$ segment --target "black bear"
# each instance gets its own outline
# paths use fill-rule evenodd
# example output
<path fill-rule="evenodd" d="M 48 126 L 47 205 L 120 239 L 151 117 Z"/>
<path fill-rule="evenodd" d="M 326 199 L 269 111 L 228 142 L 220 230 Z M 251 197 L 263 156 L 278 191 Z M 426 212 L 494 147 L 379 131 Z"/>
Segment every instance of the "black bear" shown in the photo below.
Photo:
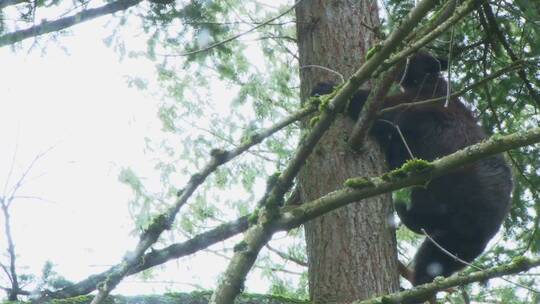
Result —
<path fill-rule="evenodd" d="M 422 233 L 422 229 L 442 247 L 460 259 L 470 262 L 483 252 L 489 240 L 496 234 L 509 210 L 512 187 L 512 178 L 511 171 L 502 155 L 495 155 L 458 169 L 444 176 L 432 179 L 425 187 L 412 188 L 410 204 L 395 202 L 395 208 L 403 224 L 416 233 Z M 478 124 L 471 111 L 457 98 L 451 98 L 446 106 L 444 100 L 405 108 L 383 114 L 372 127 L 371 133 L 385 150 L 387 160 L 391 168 L 396 168 L 412 157 L 431 161 L 483 140 L 487 135 Z M 447 96 L 447 82 L 439 73 L 447 68 L 447 62 L 436 58 L 426 52 L 420 52 L 410 57 L 396 80 L 401 85 L 402 93 L 384 99 L 382 109 L 401 104 Z M 466 266 L 438 248 L 433 242 L 426 238 L 418 250 L 414 258 L 414 269 L 412 283 L 418 285 L 430 282 L 437 276 L 448 276 Z M 349 102 L 348 111 L 349 116 L 356 120 L 370 91 L 360 89 Z M 313 95 L 329 94 L 333 89 L 334 85 L 330 83 L 319 83 L 313 91 Z"/>

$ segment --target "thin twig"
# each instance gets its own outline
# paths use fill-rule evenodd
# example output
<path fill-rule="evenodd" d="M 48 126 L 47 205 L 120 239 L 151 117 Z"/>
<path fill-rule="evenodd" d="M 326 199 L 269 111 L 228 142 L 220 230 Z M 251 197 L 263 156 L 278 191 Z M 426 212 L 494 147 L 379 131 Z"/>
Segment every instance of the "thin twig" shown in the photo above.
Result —
<path fill-rule="evenodd" d="M 503 46 L 507 54 L 514 63 L 520 60 L 506 39 L 503 33 L 499 27 L 498 23 L 489 3 L 484 2 L 482 6 L 484 12 L 488 23 L 490 28 L 495 34 Z M 526 74 L 523 70 L 519 70 L 518 74 L 525 84 L 529 93 L 535 102 L 537 107 L 540 107 L 540 95 L 534 88 L 531 83 L 528 79 Z"/>
<path fill-rule="evenodd" d="M 17 301 L 19 297 L 17 297 L 19 289 L 18 275 L 16 269 L 16 262 L 17 254 L 16 256 L 15 246 L 11 229 L 11 224 L 9 210 L 8 208 L 9 204 L 4 200 L 2 200 L 1 208 L 4 218 L 4 222 L 5 236 L 7 240 L 7 246 L 8 244 L 7 252 L 9 256 L 9 272 L 11 280 L 11 291 L 8 295 L 8 301 Z"/>
<path fill-rule="evenodd" d="M 341 81 L 341 83 L 343 83 L 345 82 L 345 78 L 342 74 L 335 70 L 319 65 L 303 65 L 305 66 L 301 66 L 300 69 L 311 68 L 318 68 L 327 71 L 336 75 L 340 77 Z"/>
<path fill-rule="evenodd" d="M 480 271 L 484 271 L 487 270 L 480 267 L 466 261 L 460 258 L 446 249 L 437 242 L 422 228 L 421 230 L 426 237 L 427 238 L 438 248 L 444 253 L 455 260 L 456 261 Z M 499 278 L 509 283 L 514 285 L 525 289 L 535 293 L 540 294 L 540 291 L 536 290 L 532 288 L 516 282 L 514 282 L 505 278 L 501 277 Z"/>
<path fill-rule="evenodd" d="M 261 23 L 245 31 L 235 35 L 223 40 L 210 45 L 204 48 L 193 51 L 182 53 L 175 56 L 188 56 L 208 51 L 212 49 L 237 39 L 258 29 L 269 24 L 270 23 L 278 19 L 287 14 L 295 8 L 302 0 L 299 0 L 292 6 L 276 16 L 267 20 L 267 21 Z M 176 55 L 169 55 L 174 56 Z"/>
<path fill-rule="evenodd" d="M 540 142 L 540 128 L 534 128 L 524 132 L 520 132 L 504 136 L 500 136 L 466 148 L 444 157 L 431 163 L 433 170 L 421 175 L 413 175 L 397 180 L 390 180 L 381 176 L 367 179 L 374 186 L 367 186 L 357 189 L 351 188 L 335 191 L 315 200 L 296 206 L 289 206 L 280 212 L 279 219 L 276 229 L 281 230 L 289 230 L 296 227 L 309 220 L 353 202 L 357 202 L 365 198 L 415 185 L 422 185 L 433 177 L 440 176 L 458 167 L 472 162 L 478 159 L 520 147 Z M 211 245 L 244 231 L 248 228 L 248 219 L 252 216 L 245 216 L 235 221 L 221 225 L 210 231 L 200 234 L 189 240 L 179 244 L 175 244 L 160 250 L 154 250 L 145 255 L 140 264 L 130 270 L 130 274 L 138 272 L 166 262 L 172 259 L 195 253 Z M 85 280 L 56 292 L 41 296 L 36 302 L 43 302 L 50 298 L 65 298 L 89 293 L 94 290 L 97 283 L 109 277 L 121 265 L 116 265 L 109 270 L 100 274 L 91 276 Z"/>
<path fill-rule="evenodd" d="M 520 69 L 523 61 L 517 61 L 512 64 L 497 71 L 488 76 L 481 80 L 456 92 L 453 93 L 449 96 L 452 98 L 460 96 L 467 92 L 472 90 L 480 86 L 484 85 L 488 82 L 505 74 L 514 70 Z M 442 96 L 444 97 L 439 97 L 420 101 L 408 103 L 401 104 L 391 107 L 385 108 L 379 111 L 378 114 L 379 115 L 398 110 L 403 110 L 412 107 L 425 105 L 445 100 L 447 96 Z"/>
<path fill-rule="evenodd" d="M 212 158 L 201 171 L 191 176 L 186 186 L 178 192 L 175 203 L 165 212 L 155 217 L 151 224 L 142 233 L 134 251 L 126 253 L 124 260 L 118 267 L 111 271 L 107 278 L 98 285 L 98 293 L 93 299 L 91 304 L 98 304 L 103 302 L 109 294 L 120 282 L 125 276 L 129 275 L 131 271 L 136 265 L 140 264 L 146 250 L 156 242 L 163 231 L 170 229 L 174 221 L 177 214 L 198 187 L 204 182 L 206 178 L 220 166 L 226 163 L 245 152 L 253 146 L 259 143 L 266 138 L 294 122 L 307 116 L 317 109 L 313 104 L 286 118 L 273 126 L 258 133 L 251 135 L 249 139 L 235 149 L 229 151 L 219 150 L 213 150 L 211 153 Z"/>
<path fill-rule="evenodd" d="M 291 261 L 301 266 L 306 267 L 308 266 L 307 262 L 300 259 L 292 256 L 292 255 L 285 253 L 274 248 L 268 244 L 265 247 L 270 251 L 278 255 L 280 258 Z"/>
<path fill-rule="evenodd" d="M 448 107 L 449 105 L 450 97 L 451 93 L 452 81 L 451 82 L 452 70 L 452 53 L 454 38 L 455 26 L 452 26 L 450 39 L 448 55 L 447 61 L 448 59 L 447 68 L 447 80 L 448 78 L 447 84 L 447 88 L 445 105 L 443 106 Z"/>
<path fill-rule="evenodd" d="M 21 187 L 27 176 L 37 162 L 43 157 L 56 147 L 55 144 L 44 151 L 36 155 L 23 173 L 9 192 L 8 197 L 12 199 L 17 191 Z"/>
<path fill-rule="evenodd" d="M 7 195 L 7 189 L 9 185 L 9 182 L 13 173 L 14 168 L 18 151 L 19 139 L 19 135 L 20 127 L 19 129 L 18 127 L 16 140 L 15 147 L 12 158 L 9 170 L 8 169 L 8 173 L 4 186 L 3 193 L 3 197 L 6 197 Z"/>
<path fill-rule="evenodd" d="M 286 169 L 272 181 L 272 187 L 268 189 L 262 204 L 264 207 L 258 215 L 258 222 L 245 232 L 244 239 L 238 245 L 239 249 L 235 253 L 224 274 L 221 281 L 210 299 L 210 304 L 225 304 L 232 303 L 239 293 L 247 275 L 254 263 L 260 250 L 271 238 L 277 230 L 273 223 L 278 219 L 270 215 L 275 214 L 277 206 L 283 199 L 284 194 L 290 189 L 296 176 L 320 139 L 333 122 L 338 111 L 344 108 L 346 103 L 363 83 L 379 68 L 381 64 L 398 46 L 402 41 L 415 27 L 419 22 L 437 3 L 433 0 L 422 0 L 406 17 L 402 22 L 399 27 L 394 30 L 382 44 L 382 48 L 370 57 L 332 97 L 328 105 L 321 114 L 319 120 L 304 139 Z"/>
<path fill-rule="evenodd" d="M 400 129 L 399 125 L 395 124 L 394 122 L 382 119 L 379 119 L 379 121 L 384 122 L 390 125 L 394 128 L 395 128 L 398 134 L 408 153 L 410 158 L 412 159 L 416 159 L 416 158 L 412 152 L 412 151 L 407 143 L 407 142 L 403 134 Z"/>

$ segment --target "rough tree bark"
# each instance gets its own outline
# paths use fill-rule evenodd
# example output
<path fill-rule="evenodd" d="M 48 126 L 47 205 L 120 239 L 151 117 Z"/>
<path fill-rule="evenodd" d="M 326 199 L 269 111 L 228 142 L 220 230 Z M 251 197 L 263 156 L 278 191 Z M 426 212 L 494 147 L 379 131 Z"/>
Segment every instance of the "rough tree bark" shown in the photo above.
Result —
<path fill-rule="evenodd" d="M 346 303 L 356 300 L 397 291 L 399 287 L 395 234 L 390 222 L 392 211 L 391 198 L 389 194 L 369 199 L 367 203 L 350 205 L 311 221 L 305 225 L 309 267 L 310 297 L 314 303 Z M 366 50 L 373 44 L 374 33 L 367 28 L 379 25 L 377 5 L 375 0 L 345 0 L 333 1 L 315 0 L 304 1 L 296 8 L 298 44 L 300 57 L 302 93 L 303 101 L 308 96 L 311 89 L 318 81 L 332 80 L 339 83 L 339 77 L 322 69 L 308 66 L 315 65 L 327 67 L 340 73 L 347 78 L 357 69 L 364 60 Z M 379 174 L 386 170 L 382 153 L 372 140 L 365 142 L 361 153 L 353 152 L 347 143 L 353 123 L 345 117 L 339 117 L 320 142 L 299 177 L 299 189 L 303 201 L 309 201 L 338 188 L 342 187 L 344 180 L 352 176 L 369 176 Z"/>

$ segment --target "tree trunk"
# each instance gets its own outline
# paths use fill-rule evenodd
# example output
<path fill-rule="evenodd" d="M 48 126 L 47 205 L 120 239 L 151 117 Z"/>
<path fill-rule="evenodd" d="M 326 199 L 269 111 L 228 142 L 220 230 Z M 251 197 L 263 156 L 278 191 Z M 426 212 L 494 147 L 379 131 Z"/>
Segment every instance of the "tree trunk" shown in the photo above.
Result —
<path fill-rule="evenodd" d="M 352 301 L 397 291 L 399 287 L 395 233 L 391 224 L 392 214 L 391 196 L 387 194 L 347 206 L 311 221 L 305 225 L 309 267 L 309 278 L 310 298 L 315 303 L 348 303 Z M 339 76 L 319 68 L 306 66 L 315 65 L 330 68 L 347 78 L 359 67 L 374 39 L 374 34 L 364 24 L 373 27 L 379 24 L 376 1 L 363 0 L 357 1 L 330 1 L 315 0 L 302 2 L 296 9 L 298 41 L 301 71 L 302 97 L 307 97 L 312 87 L 318 82 L 332 80 L 340 83 Z M 300 193 L 303 201 L 309 201 L 341 187 L 346 179 L 353 176 L 371 176 L 379 174 L 386 170 L 383 154 L 374 141 L 368 139 L 363 146 L 362 153 L 353 152 L 347 142 L 353 123 L 349 118 L 341 115 L 320 142 L 299 177 Z"/>

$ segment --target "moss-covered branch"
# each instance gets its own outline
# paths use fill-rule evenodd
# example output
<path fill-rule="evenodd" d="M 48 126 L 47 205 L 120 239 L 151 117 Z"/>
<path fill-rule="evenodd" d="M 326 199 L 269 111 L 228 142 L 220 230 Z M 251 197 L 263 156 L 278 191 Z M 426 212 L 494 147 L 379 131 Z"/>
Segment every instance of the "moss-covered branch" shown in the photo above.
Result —
<path fill-rule="evenodd" d="M 413 185 L 423 184 L 435 174 L 445 174 L 441 171 L 449 170 L 488 155 L 493 154 L 534 143 L 540 142 L 540 129 L 536 128 L 528 131 L 504 136 L 497 135 L 485 142 L 472 146 L 443 158 L 433 163 L 433 166 L 421 162 L 419 167 L 407 169 L 412 171 L 425 170 L 425 176 L 406 176 L 404 171 L 395 171 L 391 174 L 373 178 L 362 178 L 350 179 L 348 183 L 350 188 L 337 191 L 315 200 L 296 207 L 288 207 L 281 212 L 276 229 L 286 230 L 297 226 L 311 219 L 330 211 L 363 198 L 372 196 Z M 200 234 L 185 242 L 172 245 L 160 250 L 156 250 L 144 255 L 143 262 L 130 270 L 129 275 L 163 263 L 172 259 L 192 254 L 211 245 L 242 232 L 248 228 L 248 217 L 243 217 L 220 226 L 207 232 Z M 100 274 L 92 276 L 76 284 L 49 295 L 49 297 L 42 297 L 41 301 L 48 298 L 66 298 L 86 294 L 94 290 L 97 283 L 104 280 L 115 268 L 109 270 Z M 392 178 L 395 180 L 389 182 L 384 181 Z"/>
<path fill-rule="evenodd" d="M 210 304 L 227 304 L 232 303 L 241 290 L 248 272 L 252 267 L 260 250 L 271 238 L 278 228 L 276 224 L 279 217 L 277 207 L 283 200 L 283 196 L 291 187 L 294 179 L 320 139 L 333 122 L 337 113 L 343 109 L 346 103 L 358 89 L 371 75 L 379 66 L 397 47 L 436 3 L 434 0 L 422 0 L 408 15 L 383 43 L 379 50 L 368 59 L 360 68 L 330 99 L 323 103 L 322 112 L 318 121 L 301 143 L 295 154 L 284 171 L 272 182 L 262 203 L 263 208 L 258 215 L 258 221 L 246 233 L 242 242 L 237 244 L 235 252 L 218 286 L 211 299 Z"/>
<path fill-rule="evenodd" d="M 510 274 L 514 274 L 540 266 L 540 258 L 530 259 L 523 257 L 518 257 L 508 264 L 468 274 L 459 274 L 446 279 L 436 278 L 434 282 L 422 285 L 409 290 L 362 301 L 352 302 L 355 304 L 403 304 L 416 303 L 427 300 L 434 292 L 475 282 L 484 281 Z"/>
<path fill-rule="evenodd" d="M 377 76 L 384 71 L 397 63 L 406 57 L 416 52 L 442 34 L 459 21 L 470 13 L 481 3 L 485 2 L 485 0 L 465 0 L 455 11 L 451 17 L 447 19 L 430 32 L 413 42 L 401 51 L 396 54 L 382 64 L 374 75 Z"/>
<path fill-rule="evenodd" d="M 188 240 L 180 243 L 173 244 L 161 249 L 151 251 L 144 255 L 141 263 L 136 265 L 128 271 L 128 276 L 164 263 L 168 261 L 192 254 L 247 230 L 248 226 L 248 216 L 244 216 L 234 220 L 220 225 L 215 228 L 199 234 Z M 74 297 L 87 294 L 95 290 L 98 283 L 105 280 L 110 274 L 116 271 L 120 265 L 116 265 L 101 273 L 93 275 L 73 285 L 68 286 L 55 292 L 49 292 L 41 297 L 41 301 L 48 299 L 57 299 Z"/>
<path fill-rule="evenodd" d="M 346 183 L 348 189 L 339 190 L 312 201 L 282 212 L 276 229 L 289 230 L 325 213 L 359 200 L 369 197 L 411 186 L 419 186 L 423 185 L 433 178 L 443 175 L 460 167 L 486 157 L 517 148 L 540 142 L 540 128 L 534 128 L 527 131 L 519 132 L 504 136 L 500 135 L 495 135 L 483 142 L 468 147 L 429 163 L 422 160 L 412 160 L 403 165 L 403 167 L 377 177 L 367 178 L 362 177 L 349 179 Z"/>
<path fill-rule="evenodd" d="M 354 127 L 349 140 L 349 144 L 353 147 L 359 147 L 376 117 L 376 113 L 380 107 L 381 103 L 377 102 L 384 98 L 391 85 L 397 71 L 397 64 L 407 56 L 414 53 L 450 28 L 473 10 L 477 1 L 475 0 L 467 0 L 459 8 L 455 9 L 455 1 L 448 1 L 434 17 L 432 22 L 428 23 L 421 31 L 423 33 L 418 40 L 384 62 L 374 74 L 378 79 L 360 114 L 359 118 Z M 390 66 L 394 66 L 394 70 L 385 72 Z M 455 14 L 450 15 L 455 10 Z"/>
<path fill-rule="evenodd" d="M 42 296 L 42 300 L 52 297 L 69 297 L 89 293 L 97 288 L 100 292 L 93 300 L 93 304 L 101 303 L 107 296 L 125 276 L 162 263 L 173 258 L 192 253 L 233 235 L 247 228 L 247 219 L 240 219 L 235 223 L 220 226 L 208 234 L 203 234 L 193 240 L 144 255 L 147 249 L 156 242 L 162 232 L 169 229 L 180 209 L 207 177 L 219 167 L 245 152 L 252 147 L 278 131 L 316 111 L 316 105 L 310 104 L 305 108 L 286 118 L 269 128 L 254 134 L 247 140 L 233 150 L 213 150 L 211 154 L 212 158 L 200 172 L 192 175 L 188 183 L 179 193 L 174 205 L 166 212 L 155 217 L 151 224 L 144 230 L 134 251 L 126 254 L 123 262 L 100 274 L 92 276 L 74 285 L 52 294 L 48 293 Z"/>
<path fill-rule="evenodd" d="M 132 269 L 141 263 L 144 253 L 156 242 L 163 231 L 170 229 L 177 214 L 198 187 L 204 182 L 206 178 L 220 166 L 248 150 L 251 147 L 261 142 L 262 140 L 295 121 L 307 115 L 315 110 L 314 104 L 306 108 L 268 129 L 252 136 L 250 139 L 231 151 L 219 150 L 213 150 L 211 154 L 212 158 L 210 162 L 198 173 L 192 175 L 188 183 L 182 190 L 178 192 L 178 196 L 174 204 L 165 212 L 155 217 L 149 226 L 144 230 L 134 251 L 126 253 L 123 262 L 108 274 L 106 278 L 97 285 L 98 293 L 91 304 L 99 304 L 103 302 L 108 295 L 118 284 L 122 279 L 130 273 Z M 286 191 L 286 188 L 281 194 L 281 198 Z"/>

